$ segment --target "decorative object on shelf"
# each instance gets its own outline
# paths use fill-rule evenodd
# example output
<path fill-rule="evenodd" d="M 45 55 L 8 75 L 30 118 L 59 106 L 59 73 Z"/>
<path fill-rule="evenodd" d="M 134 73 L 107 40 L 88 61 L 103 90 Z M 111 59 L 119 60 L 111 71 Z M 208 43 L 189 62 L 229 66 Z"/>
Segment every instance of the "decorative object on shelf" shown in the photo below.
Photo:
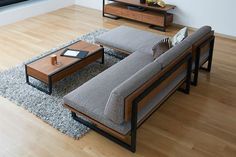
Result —
<path fill-rule="evenodd" d="M 157 1 L 155 0 L 146 0 L 147 5 L 150 6 L 158 7 Z"/>
<path fill-rule="evenodd" d="M 146 2 L 146 0 L 140 0 L 140 3 L 145 4 Z"/>
<path fill-rule="evenodd" d="M 149 6 L 160 7 L 164 8 L 166 5 L 166 3 L 162 0 L 146 0 L 147 5 Z"/>
<path fill-rule="evenodd" d="M 166 5 L 166 3 L 162 0 L 157 0 L 157 4 L 161 7 L 164 8 Z"/>

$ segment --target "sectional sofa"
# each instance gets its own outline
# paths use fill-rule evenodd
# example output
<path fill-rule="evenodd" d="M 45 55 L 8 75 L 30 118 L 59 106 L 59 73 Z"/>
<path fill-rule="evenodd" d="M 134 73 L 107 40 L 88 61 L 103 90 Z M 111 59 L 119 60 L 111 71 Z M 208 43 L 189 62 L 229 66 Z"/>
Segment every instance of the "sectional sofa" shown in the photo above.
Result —
<path fill-rule="evenodd" d="M 167 37 L 125 26 L 120 26 L 96 38 L 96 42 L 102 46 L 107 46 L 112 48 L 129 54 L 129 56 L 119 62 L 101 73 L 64 97 L 64 106 L 72 111 L 72 117 L 79 122 L 85 125 L 122 146 L 134 152 L 136 151 L 136 140 L 137 128 L 166 100 L 178 89 L 187 94 L 190 92 L 191 81 L 195 85 L 197 85 L 198 70 L 204 63 L 208 62 L 206 70 L 210 71 L 211 67 L 214 42 L 214 31 L 208 26 L 204 26 L 175 46 L 154 60 L 152 50 L 153 45 Z"/>

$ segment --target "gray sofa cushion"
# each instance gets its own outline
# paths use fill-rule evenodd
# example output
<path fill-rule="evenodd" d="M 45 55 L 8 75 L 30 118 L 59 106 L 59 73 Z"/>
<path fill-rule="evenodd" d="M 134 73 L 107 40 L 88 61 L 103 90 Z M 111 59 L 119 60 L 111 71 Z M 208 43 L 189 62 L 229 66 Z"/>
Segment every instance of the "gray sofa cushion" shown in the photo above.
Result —
<path fill-rule="evenodd" d="M 192 45 L 197 41 L 202 38 L 208 33 L 211 32 L 212 28 L 209 26 L 204 26 L 202 27 L 192 34 L 188 36 L 185 40 L 186 40 L 192 44 Z"/>
<path fill-rule="evenodd" d="M 156 74 L 160 72 L 161 70 L 161 66 L 160 64 L 156 62 L 152 62 L 136 73 L 128 79 L 112 90 L 104 111 L 104 115 L 115 123 L 118 124 L 122 124 L 124 121 L 124 101 L 126 97 L 132 93 L 146 82 Z"/>
<path fill-rule="evenodd" d="M 179 44 L 173 47 L 166 52 L 161 55 L 156 59 L 155 60 L 154 62 L 158 62 L 161 63 L 162 67 L 163 68 L 164 68 L 168 65 L 175 59 L 183 53 L 189 48 L 191 47 L 190 41 L 189 43 L 187 40 L 185 40 L 183 41 Z"/>
<path fill-rule="evenodd" d="M 95 37 L 95 42 L 104 45 L 114 48 L 129 52 L 129 53 L 133 53 L 134 52 L 140 48 L 144 46 L 152 45 L 151 46 L 151 47 L 161 40 L 167 37 L 161 35 L 157 35 L 153 33 L 137 29 L 130 27 L 124 26 L 120 26 L 105 33 L 96 38 Z"/>
<path fill-rule="evenodd" d="M 155 45 L 154 45 L 152 49 L 153 49 L 153 55 L 154 59 L 158 58 L 160 55 L 164 53 L 170 49 L 169 40 L 169 38 L 165 38 L 167 39 L 164 39 L 159 42 Z"/>
<path fill-rule="evenodd" d="M 172 37 L 169 38 L 169 40 L 171 47 L 175 46 L 184 40 L 188 35 L 188 29 L 189 28 L 185 27 L 178 32 Z"/>
<path fill-rule="evenodd" d="M 152 99 L 150 100 L 143 110 L 141 110 L 138 114 L 138 122 L 140 122 L 147 114 L 148 113 L 162 101 L 164 97 L 166 97 L 171 90 L 184 78 L 186 74 L 184 73 L 180 75 L 174 80 L 165 88 L 157 95 Z M 120 134 L 127 135 L 128 133 L 131 129 L 131 124 L 130 122 L 119 124 L 117 124 L 105 117 L 102 110 L 100 110 L 100 112 L 98 112 L 99 110 L 98 109 L 96 114 L 92 113 L 93 116 L 92 117 L 101 123 L 114 130 L 120 133 Z M 69 96 L 64 97 L 64 101 L 71 105 Z M 78 111 L 80 111 L 90 116 L 91 114 L 87 114 L 88 113 L 80 110 Z M 77 100 L 75 100 L 77 103 L 80 102 L 78 98 Z M 96 106 L 96 102 L 95 104 L 91 104 L 94 105 L 94 109 Z M 80 94 L 76 92 L 75 95 L 76 95 Z M 92 110 L 89 112 L 93 112 Z M 89 98 L 91 98 L 90 95 Z M 104 106 L 105 108 L 105 105 Z"/>
<path fill-rule="evenodd" d="M 146 65 L 153 61 L 153 58 L 151 54 L 138 53 L 134 53 L 123 60 L 104 71 L 81 86 L 65 96 L 64 99 L 64 103 L 69 105 L 74 108 L 92 117 L 92 118 L 99 119 L 104 116 L 104 110 L 109 97 L 112 90 L 130 77 L 145 66 Z"/>

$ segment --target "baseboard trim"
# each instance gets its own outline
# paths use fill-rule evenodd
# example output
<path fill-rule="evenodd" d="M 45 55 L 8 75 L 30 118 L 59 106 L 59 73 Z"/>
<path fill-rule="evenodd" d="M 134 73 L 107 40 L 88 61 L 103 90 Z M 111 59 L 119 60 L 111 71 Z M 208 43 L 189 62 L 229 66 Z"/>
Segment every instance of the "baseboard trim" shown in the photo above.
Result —
<path fill-rule="evenodd" d="M 215 36 L 223 38 L 226 38 L 232 40 L 236 40 L 236 37 L 234 36 L 227 35 L 220 33 L 215 32 Z M 175 24 L 171 24 L 174 26 L 178 28 L 182 28 L 186 26 L 182 25 L 174 23 Z M 198 28 L 191 27 L 187 26 L 188 27 L 190 31 L 196 31 Z"/>

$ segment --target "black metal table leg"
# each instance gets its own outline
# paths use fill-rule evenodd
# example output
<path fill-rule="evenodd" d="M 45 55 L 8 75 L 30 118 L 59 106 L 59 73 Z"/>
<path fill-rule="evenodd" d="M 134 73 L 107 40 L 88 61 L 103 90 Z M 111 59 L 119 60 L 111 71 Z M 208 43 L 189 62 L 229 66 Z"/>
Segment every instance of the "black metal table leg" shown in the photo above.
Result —
<path fill-rule="evenodd" d="M 52 86 L 50 85 L 48 85 L 48 90 L 42 88 L 33 84 L 29 81 L 28 80 L 27 84 L 35 88 L 40 91 L 50 95 L 52 94 Z M 39 79 L 38 81 L 40 81 Z"/>
<path fill-rule="evenodd" d="M 26 79 L 26 83 L 29 84 L 29 77 L 27 69 L 27 65 L 25 65 L 25 73 Z"/>
<path fill-rule="evenodd" d="M 50 95 L 52 94 L 52 80 L 50 75 L 49 77 L 48 90 L 46 90 L 40 87 L 35 85 L 30 82 L 29 78 L 33 76 L 29 76 L 28 73 L 27 69 L 27 65 L 25 65 L 25 69 L 26 83 L 31 86 L 37 89 L 38 89 L 38 90 Z M 39 81 L 41 81 L 37 79 L 33 77 L 35 79 Z"/>
<path fill-rule="evenodd" d="M 48 94 L 51 95 L 52 93 L 52 79 L 49 75 L 49 79 L 48 77 L 49 80 L 48 89 Z"/>
<path fill-rule="evenodd" d="M 26 72 L 26 83 L 29 84 L 29 76 Z"/>
<path fill-rule="evenodd" d="M 101 64 L 104 64 L 105 59 L 104 52 L 104 47 L 103 49 L 102 52 L 103 50 L 102 55 L 102 60 Z"/>
<path fill-rule="evenodd" d="M 29 84 L 29 77 L 26 73 L 26 83 Z"/>

